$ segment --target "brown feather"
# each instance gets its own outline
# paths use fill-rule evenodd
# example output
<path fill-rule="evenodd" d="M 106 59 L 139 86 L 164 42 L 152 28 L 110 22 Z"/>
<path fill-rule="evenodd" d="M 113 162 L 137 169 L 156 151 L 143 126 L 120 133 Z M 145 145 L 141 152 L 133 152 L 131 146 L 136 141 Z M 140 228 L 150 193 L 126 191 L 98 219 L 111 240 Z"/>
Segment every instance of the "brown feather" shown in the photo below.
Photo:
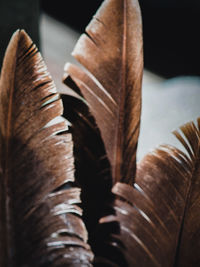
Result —
<path fill-rule="evenodd" d="M 200 118 L 198 121 L 199 126 L 198 130 L 193 123 L 189 123 L 181 127 L 182 133 L 176 132 L 176 135 L 188 151 L 189 156 L 177 149 L 167 146 L 163 146 L 159 149 L 148 155 L 139 163 L 137 170 L 137 174 L 133 188 L 123 183 L 118 183 L 114 186 L 113 191 L 117 198 L 113 206 L 116 212 L 116 216 L 102 218 L 100 222 L 104 226 L 107 224 L 117 220 L 120 226 L 120 231 L 116 238 L 118 240 L 115 244 L 121 251 L 125 258 L 127 266 L 158 266 L 168 267 L 175 266 L 199 266 L 200 260 L 199 250 L 200 218 L 199 212 L 200 198 L 199 179 L 200 133 Z M 113 246 L 110 241 L 110 237 L 106 240 Z M 120 247 L 121 243 L 125 247 Z"/>
<path fill-rule="evenodd" d="M 100 130 L 105 146 L 106 151 L 112 167 L 113 182 L 122 181 L 132 184 L 135 172 L 136 150 L 139 131 L 140 118 L 141 86 L 143 64 L 142 51 L 142 31 L 140 11 L 137 0 L 106 0 L 102 5 L 87 28 L 86 33 L 81 36 L 73 52 L 74 57 L 87 69 L 83 69 L 71 64 L 67 64 L 65 68 L 66 71 L 76 83 L 88 104 Z"/>
<path fill-rule="evenodd" d="M 112 211 L 109 205 L 113 198 L 111 191 L 112 187 L 112 180 L 110 164 L 106 156 L 104 145 L 97 126 L 93 117 L 90 112 L 86 103 L 80 99 L 69 95 L 62 95 L 62 98 L 65 109 L 63 114 L 66 119 L 70 121 L 71 125 L 70 130 L 72 134 L 74 145 L 75 169 L 75 175 L 76 181 L 81 188 L 81 196 L 83 212 L 83 219 L 87 228 L 89 236 L 89 242 L 95 252 L 98 246 L 95 235 L 96 228 L 101 217 L 111 213 Z M 67 82 L 73 90 L 80 94 L 79 89 L 69 76 Z"/>
<path fill-rule="evenodd" d="M 80 189 L 73 186 L 74 176 L 74 167 L 73 150 L 71 135 L 68 131 L 68 122 L 60 116 L 63 110 L 61 101 L 55 87 L 43 61 L 34 44 L 24 31 L 17 31 L 12 38 L 6 53 L 1 74 L 0 85 L 0 185 L 0 266 L 67 266 L 89 266 L 92 259 L 92 254 L 87 243 L 87 233 L 81 218 L 81 209 L 77 206 L 80 202 Z"/>

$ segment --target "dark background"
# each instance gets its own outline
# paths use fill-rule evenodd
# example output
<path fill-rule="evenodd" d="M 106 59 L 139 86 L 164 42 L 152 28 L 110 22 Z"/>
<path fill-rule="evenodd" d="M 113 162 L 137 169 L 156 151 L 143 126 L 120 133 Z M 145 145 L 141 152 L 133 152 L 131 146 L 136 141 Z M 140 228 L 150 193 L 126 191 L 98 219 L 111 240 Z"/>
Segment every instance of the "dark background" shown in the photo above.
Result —
<path fill-rule="evenodd" d="M 166 78 L 170 78 L 180 75 L 196 75 L 200 76 L 200 69 L 199 65 L 200 59 L 200 41 L 199 37 L 200 15 L 200 0 L 139 0 L 142 12 L 144 41 L 144 60 L 145 68 L 153 72 Z M 39 15 L 43 11 L 76 30 L 82 33 L 103 0 L 58 0 L 54 1 L 46 0 L 0 0 L 0 31 L 1 35 L 0 42 L 0 66 L 1 64 L 3 55 L 11 35 L 18 28 L 24 28 L 29 34 L 35 43 L 39 46 Z"/>
<path fill-rule="evenodd" d="M 200 51 L 199 31 L 200 25 L 200 0 L 184 0 L 180 1 L 170 0 L 139 0 L 142 12 L 143 20 L 144 48 L 144 59 L 145 67 L 151 71 L 167 78 L 174 77 L 178 75 L 200 75 Z M 41 5 L 42 9 L 59 20 L 69 25 L 80 32 L 84 31 L 85 27 L 89 22 L 99 6 L 104 1 L 98 0 L 80 0 L 64 1 L 58 0 L 56 1 L 42 0 Z"/>
<path fill-rule="evenodd" d="M 1 67 L 4 54 L 9 41 L 14 31 L 18 29 L 25 29 L 29 34 L 35 43 L 39 46 L 39 22 L 40 8 L 40 4 L 39 0 L 0 0 L 0 67 Z"/>

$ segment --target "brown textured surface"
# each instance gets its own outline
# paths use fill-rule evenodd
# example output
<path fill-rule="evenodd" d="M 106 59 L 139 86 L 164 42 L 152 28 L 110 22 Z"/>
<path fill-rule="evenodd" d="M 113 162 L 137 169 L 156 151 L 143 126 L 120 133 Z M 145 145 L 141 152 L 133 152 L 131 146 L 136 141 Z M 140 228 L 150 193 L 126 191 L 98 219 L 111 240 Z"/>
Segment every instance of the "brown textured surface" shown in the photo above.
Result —
<path fill-rule="evenodd" d="M 72 147 L 71 134 L 67 133 L 68 129 L 68 122 L 60 116 L 63 110 L 61 101 L 54 85 L 43 61 L 35 46 L 24 31 L 17 31 L 12 38 L 6 53 L 0 79 L 0 159 L 1 180 L 0 189 L 0 213 L 1 217 L 0 228 L 0 266 L 56 266 L 78 266 L 90 265 L 92 254 L 87 243 L 87 233 L 81 218 L 81 210 L 77 205 L 80 201 L 80 189 L 69 185 L 74 181 L 74 163 Z M 66 187 L 62 188 L 65 183 Z"/>
<path fill-rule="evenodd" d="M 141 17 L 138 2 L 134 0 L 122 0 L 118 1 L 112 0 L 107 0 L 102 5 L 86 29 L 86 33 L 81 36 L 73 52 L 74 57 L 88 70 L 82 70 L 74 65 L 68 64 L 65 69 L 80 88 L 81 92 L 87 101 L 96 120 L 102 136 L 110 163 L 112 167 L 113 181 L 124 181 L 127 183 L 132 183 L 135 171 L 136 150 L 139 131 L 140 117 L 140 94 L 143 64 L 142 51 L 142 32 Z"/>
<path fill-rule="evenodd" d="M 169 146 L 163 146 L 153 152 L 145 157 L 138 166 L 134 187 L 122 183 L 118 183 L 114 186 L 113 191 L 117 198 L 114 204 L 114 208 L 116 212 L 116 217 L 108 217 L 102 218 L 101 222 L 106 224 L 117 218 L 120 224 L 120 231 L 118 238 L 124 245 L 123 253 L 127 262 L 127 266 L 155 266 L 199 266 L 200 259 L 199 252 L 199 234 L 200 224 L 199 207 L 200 203 L 199 176 L 199 160 L 200 120 L 198 120 L 198 129 L 193 123 L 189 123 L 181 127 L 182 133 L 176 132 L 177 138 L 183 143 L 189 154 L 188 156 L 179 150 Z"/>
<path fill-rule="evenodd" d="M 107 158 L 103 142 L 100 135 L 99 130 L 94 119 L 89 111 L 88 106 L 80 99 L 67 95 L 62 96 L 63 103 L 65 107 L 64 111 L 64 115 L 70 122 L 72 124 L 71 129 L 72 137 L 74 144 L 75 170 L 75 177 L 82 190 L 81 192 L 81 196 L 83 211 L 83 218 L 89 233 L 89 242 L 96 243 L 93 235 L 99 219 L 103 214 L 108 213 L 105 206 L 112 198 L 111 194 L 112 182 L 111 170 L 109 162 Z"/>

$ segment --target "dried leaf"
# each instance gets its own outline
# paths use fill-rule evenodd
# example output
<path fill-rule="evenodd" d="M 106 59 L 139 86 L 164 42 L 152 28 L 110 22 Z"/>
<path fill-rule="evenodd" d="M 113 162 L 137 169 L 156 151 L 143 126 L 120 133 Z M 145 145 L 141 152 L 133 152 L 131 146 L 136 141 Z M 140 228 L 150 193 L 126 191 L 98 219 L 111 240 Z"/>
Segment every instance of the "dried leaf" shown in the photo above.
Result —
<path fill-rule="evenodd" d="M 122 181 L 132 184 L 135 172 L 136 152 L 140 120 L 141 85 L 143 65 L 142 50 L 142 31 L 140 11 L 137 0 L 106 0 L 102 5 L 87 28 L 86 33 L 81 36 L 74 50 L 73 55 L 86 69 L 82 69 L 72 64 L 67 64 L 64 69 L 71 77 L 80 89 L 81 93 L 86 100 L 100 130 L 105 147 L 112 169 L 113 182 Z"/>
<path fill-rule="evenodd" d="M 80 190 L 73 185 L 74 177 L 74 167 L 73 150 L 71 135 L 68 131 L 68 122 L 60 116 L 62 112 L 62 103 L 44 63 L 35 46 L 24 31 L 17 31 L 12 38 L 7 50 L 4 61 L 0 81 L 0 182 L 0 266 L 89 266 L 92 259 L 92 254 L 87 243 L 87 233 L 81 218 L 81 210 L 78 206 Z"/>

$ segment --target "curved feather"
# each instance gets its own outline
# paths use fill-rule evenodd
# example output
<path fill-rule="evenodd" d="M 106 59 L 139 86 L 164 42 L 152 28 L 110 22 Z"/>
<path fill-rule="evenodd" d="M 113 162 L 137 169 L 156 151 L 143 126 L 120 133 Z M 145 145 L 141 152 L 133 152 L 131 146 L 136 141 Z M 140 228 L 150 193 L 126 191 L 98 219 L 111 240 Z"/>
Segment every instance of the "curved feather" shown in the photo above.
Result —
<path fill-rule="evenodd" d="M 93 256 L 87 243 L 87 233 L 81 218 L 81 210 L 78 206 L 80 202 L 80 189 L 73 186 L 74 176 L 74 167 L 73 150 L 71 135 L 68 131 L 68 122 L 61 117 L 63 108 L 55 87 L 38 50 L 24 31 L 17 31 L 12 38 L 6 52 L 0 79 L 0 186 L 0 266 L 89 266 Z"/>
<path fill-rule="evenodd" d="M 76 181 L 81 188 L 81 196 L 83 212 L 83 219 L 88 231 L 89 241 L 93 250 L 98 246 L 95 233 L 98 222 L 101 217 L 111 213 L 112 211 L 109 205 L 113 198 L 111 191 L 112 187 L 112 180 L 110 164 L 107 158 L 103 142 L 98 128 L 92 115 L 91 114 L 87 105 L 84 101 L 79 98 L 68 95 L 62 95 L 62 98 L 64 106 L 64 116 L 71 124 L 70 131 L 72 135 L 74 146 L 75 168 L 75 175 Z M 73 90 L 79 93 L 79 89 L 69 76 L 67 82 Z"/>
<path fill-rule="evenodd" d="M 100 130 L 105 146 L 106 151 L 112 167 L 113 182 L 122 181 L 132 184 L 135 172 L 136 152 L 140 121 L 141 97 L 141 85 L 143 65 L 142 50 L 142 35 L 141 16 L 137 0 L 105 0 L 102 5 L 86 29 L 86 33 L 81 36 L 73 52 L 73 56 L 86 68 L 82 69 L 72 64 L 65 65 L 65 70 L 76 83 L 87 102 Z"/>
<path fill-rule="evenodd" d="M 109 216 L 101 219 L 102 227 L 105 227 L 113 221 L 118 221 L 120 226 L 119 234 L 114 238 L 118 240 L 115 244 L 123 254 L 126 261 L 126 266 L 163 266 L 199 266 L 200 262 L 199 248 L 200 222 L 199 208 L 200 202 L 200 191 L 199 187 L 200 181 L 199 171 L 200 139 L 200 119 L 198 119 L 198 129 L 193 123 L 189 123 L 181 127 L 182 133 L 176 131 L 176 135 L 187 150 L 189 156 L 177 149 L 169 146 L 163 146 L 152 153 L 147 155 L 138 165 L 134 187 L 121 183 L 117 183 L 113 189 L 113 193 L 117 196 L 114 205 L 116 216 Z M 104 242 L 108 242 L 113 246 L 109 238 Z M 124 247 L 120 246 L 122 243 Z"/>

